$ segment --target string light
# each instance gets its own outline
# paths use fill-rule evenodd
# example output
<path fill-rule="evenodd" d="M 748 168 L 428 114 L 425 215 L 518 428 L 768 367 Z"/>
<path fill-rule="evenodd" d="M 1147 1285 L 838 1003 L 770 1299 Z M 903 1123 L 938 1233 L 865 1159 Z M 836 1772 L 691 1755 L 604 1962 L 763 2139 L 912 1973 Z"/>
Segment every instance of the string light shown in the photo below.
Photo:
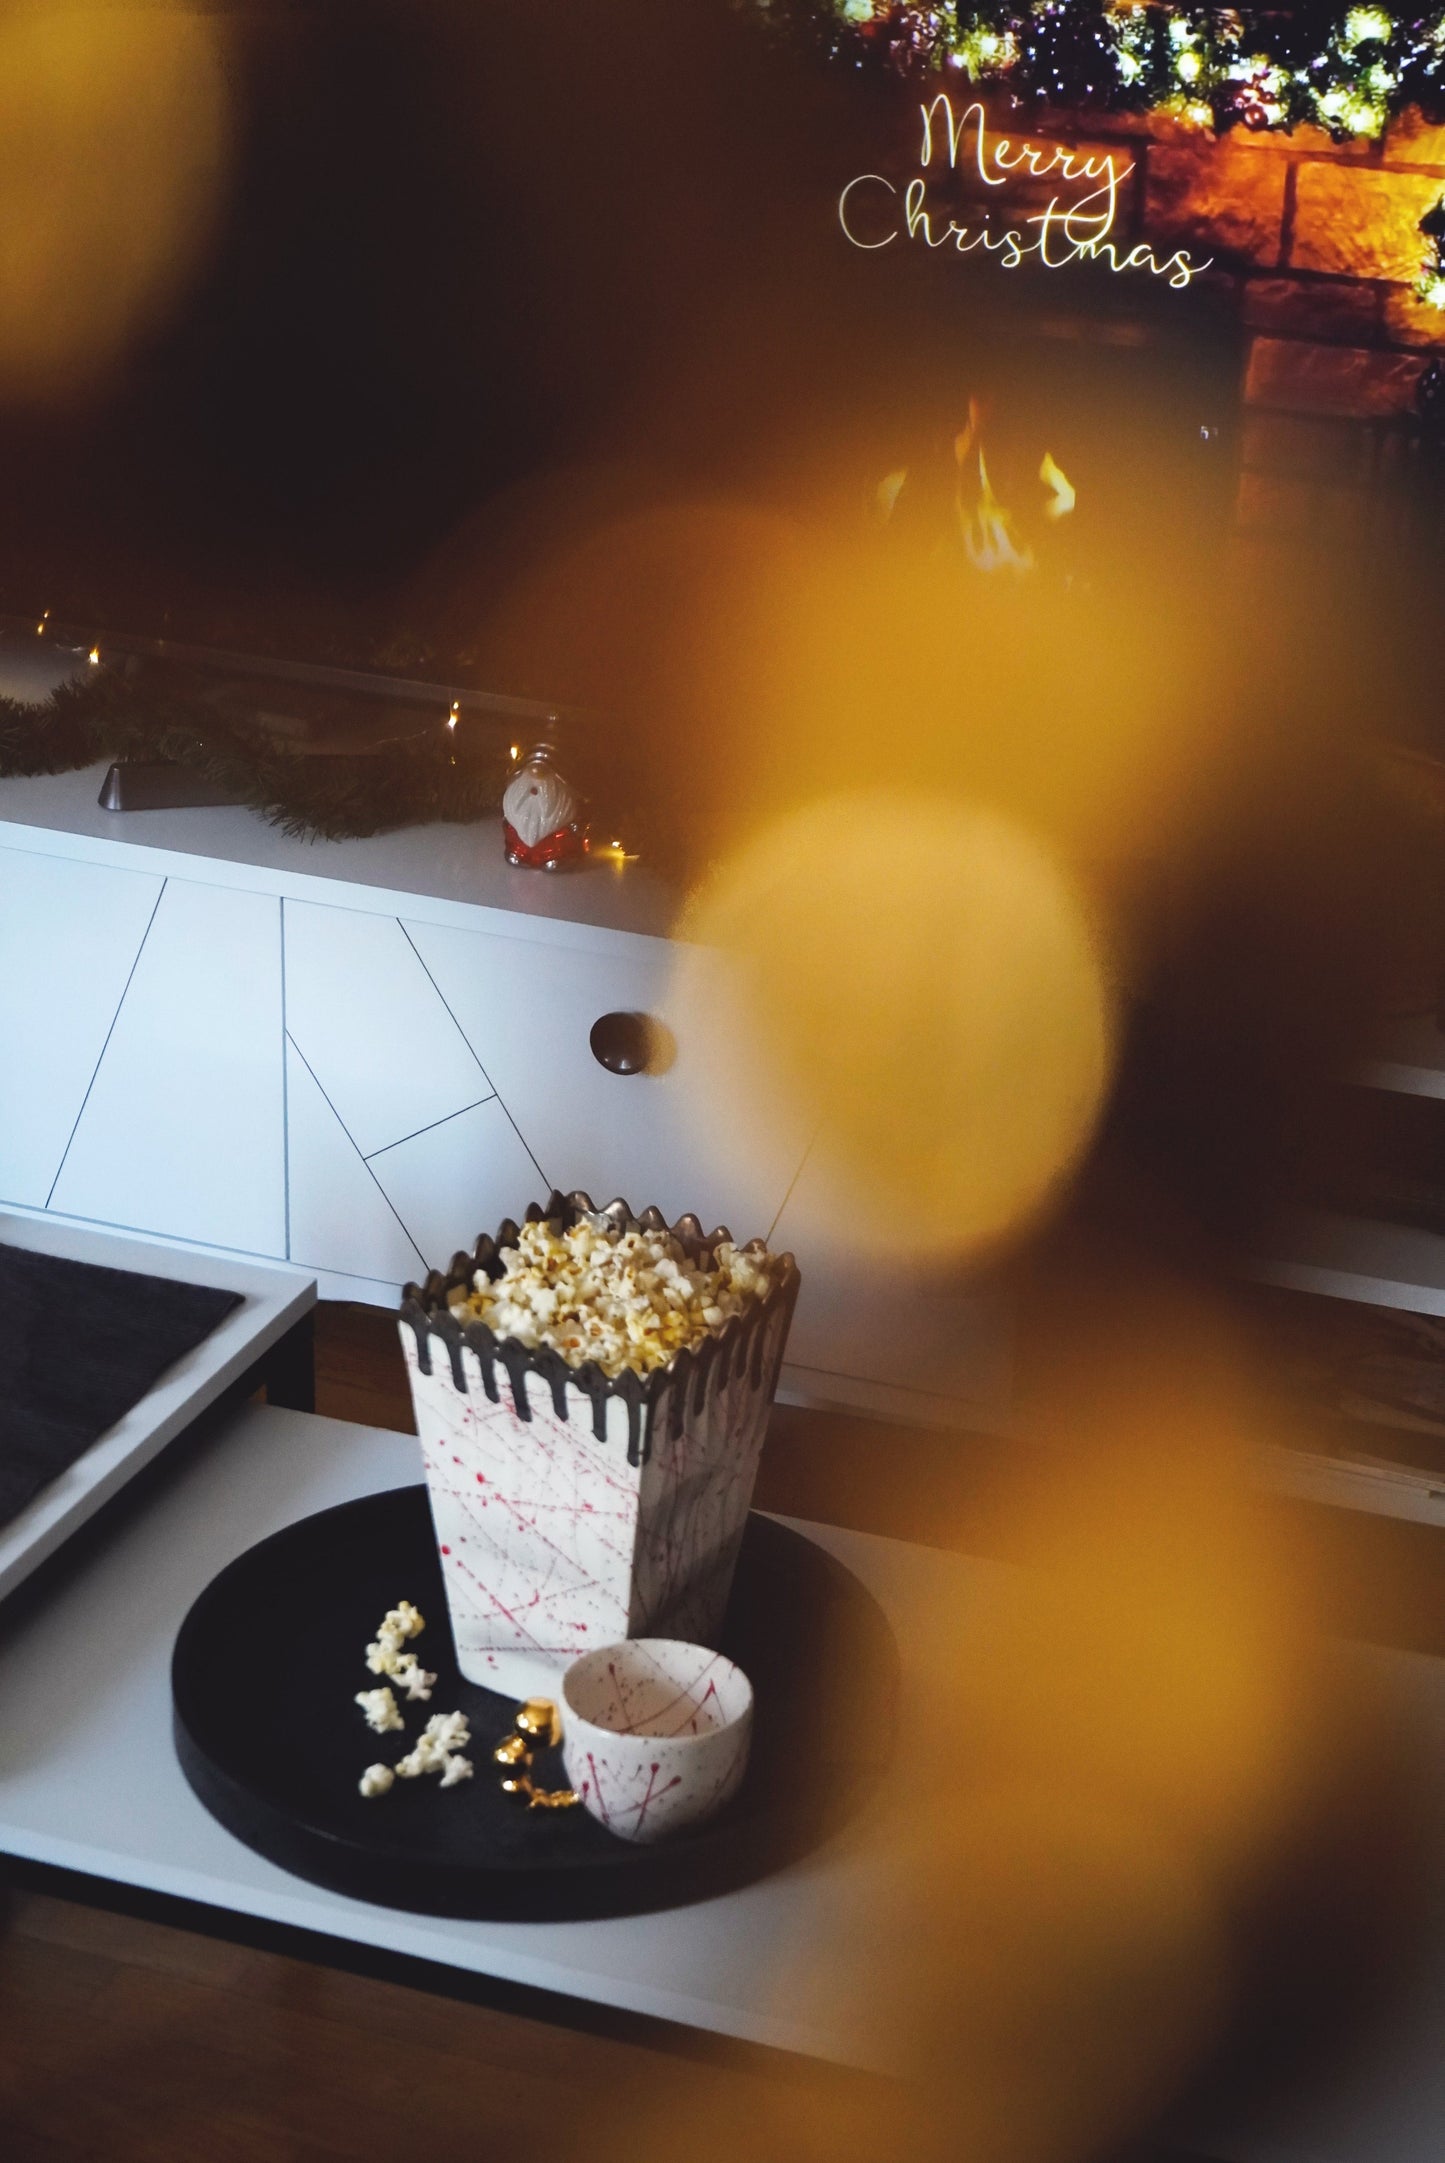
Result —
<path fill-rule="evenodd" d="M 1346 17 L 1340 33 L 1340 42 L 1348 51 L 1366 42 L 1386 43 L 1390 40 L 1394 27 L 1391 17 L 1381 8 L 1363 6 L 1352 9 Z"/>
<path fill-rule="evenodd" d="M 36 632 L 37 636 L 43 635 L 51 612 L 47 609 L 42 612 L 41 620 L 36 624 Z"/>
<path fill-rule="evenodd" d="M 1017 100 L 1140 112 L 1163 111 L 1192 126 L 1223 132 L 1238 124 L 1256 132 L 1315 122 L 1338 140 L 1379 138 L 1391 115 L 1414 103 L 1429 111 L 1445 102 L 1445 5 L 1425 15 L 1398 17 L 1382 4 L 1350 5 L 1311 49 L 1299 44 L 1274 11 L 1207 8 L 1201 5 L 1099 4 L 1099 0 L 1038 0 L 1026 11 L 1000 0 L 750 0 L 776 29 L 799 28 L 815 38 L 820 25 L 826 50 L 853 64 L 924 77 L 945 66 L 974 81 L 1001 81 Z"/>
<path fill-rule="evenodd" d="M 93 646 L 90 650 L 88 656 L 88 660 L 91 665 L 99 665 L 101 658 L 98 646 Z"/>
<path fill-rule="evenodd" d="M 1431 252 L 1423 266 L 1415 290 L 1417 297 L 1427 305 L 1439 310 L 1445 310 L 1445 195 L 1420 220 L 1419 230 L 1431 241 Z"/>
<path fill-rule="evenodd" d="M 460 716 L 460 710 L 459 701 L 453 700 L 447 722 L 447 726 L 450 731 L 456 730 Z"/>

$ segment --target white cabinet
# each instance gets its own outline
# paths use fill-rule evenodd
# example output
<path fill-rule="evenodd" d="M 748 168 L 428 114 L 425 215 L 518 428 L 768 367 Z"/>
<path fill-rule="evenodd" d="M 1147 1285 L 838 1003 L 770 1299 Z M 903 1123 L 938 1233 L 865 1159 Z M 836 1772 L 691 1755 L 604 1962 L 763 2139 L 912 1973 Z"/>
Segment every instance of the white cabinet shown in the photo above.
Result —
<path fill-rule="evenodd" d="M 182 854 L 105 834 L 6 826 L 0 818 L 0 1202 L 292 1261 L 321 1273 L 326 1293 L 390 1302 L 401 1287 L 557 1187 L 701 1218 L 797 1251 L 804 1284 L 784 1382 L 811 1398 L 930 1418 L 1000 1421 L 1008 1404 L 1009 1327 L 1002 1300 L 844 1257 L 808 1208 L 807 1123 L 800 1111 L 745 1129 L 711 1089 L 730 1006 L 717 958 L 610 923 L 557 918 L 567 888 L 540 887 L 553 917 L 365 884 L 351 843 L 298 850 L 294 866 Z M 599 1017 L 614 1011 L 650 1014 L 672 1030 L 673 1056 L 665 1071 L 620 1077 L 599 1065 L 588 1040 Z M 603 891 L 578 887 L 579 919 Z"/>
<path fill-rule="evenodd" d="M 268 1256 L 285 1256 L 285 1228 L 280 905 L 274 896 L 168 878 L 160 893 L 49 1200 L 56 1212 Z M 82 942 L 71 966 L 86 967 Z"/>
<path fill-rule="evenodd" d="M 440 1264 L 552 1189 L 585 1188 L 600 1202 L 622 1194 L 638 1208 L 654 1202 L 671 1217 L 689 1210 L 746 1236 L 769 1229 L 803 1152 L 800 1132 L 767 1141 L 728 1132 L 711 1141 L 698 1111 L 706 1029 L 695 1023 L 683 1031 L 669 1072 L 622 1077 L 600 1066 L 589 1045 L 591 1026 L 607 1011 L 668 1012 L 671 951 L 663 941 L 620 938 L 613 949 L 387 917 L 287 900 L 284 906 L 290 1107 L 288 1146 L 291 1259 L 356 1278 L 392 1281 Z"/>

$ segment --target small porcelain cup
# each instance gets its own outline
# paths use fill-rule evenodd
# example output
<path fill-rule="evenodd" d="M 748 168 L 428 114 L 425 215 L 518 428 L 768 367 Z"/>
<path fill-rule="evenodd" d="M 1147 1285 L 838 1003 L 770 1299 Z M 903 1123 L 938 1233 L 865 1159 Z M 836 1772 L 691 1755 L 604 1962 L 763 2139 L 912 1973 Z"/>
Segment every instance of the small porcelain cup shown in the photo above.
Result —
<path fill-rule="evenodd" d="M 596 1820 L 617 1836 L 635 1842 L 653 1842 L 702 1823 L 722 1809 L 739 1788 L 747 1763 L 752 1731 L 753 1691 L 747 1676 L 731 1661 L 707 1648 L 678 1640 L 639 1638 L 600 1648 L 569 1665 L 562 1679 L 562 1752 L 569 1782 Z"/>

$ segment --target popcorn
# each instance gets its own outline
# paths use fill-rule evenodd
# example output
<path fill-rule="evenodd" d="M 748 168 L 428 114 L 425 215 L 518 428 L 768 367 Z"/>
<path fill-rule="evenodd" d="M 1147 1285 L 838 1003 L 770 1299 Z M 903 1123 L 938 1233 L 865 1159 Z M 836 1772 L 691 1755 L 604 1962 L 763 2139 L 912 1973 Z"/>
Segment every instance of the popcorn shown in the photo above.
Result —
<path fill-rule="evenodd" d="M 402 1654 L 392 1671 L 394 1678 L 405 1688 L 408 1700 L 412 1702 L 429 1700 L 438 1675 L 422 1668 L 414 1655 Z"/>
<path fill-rule="evenodd" d="M 406 1680 L 408 1675 L 421 1674 L 427 1687 L 419 1688 L 407 1682 L 408 1694 L 412 1698 L 430 1696 L 430 1685 L 437 1678 L 425 1675 L 414 1655 L 403 1653 L 401 1649 L 406 1640 L 419 1634 L 425 1626 L 424 1619 L 410 1602 L 403 1600 L 385 1616 L 375 1639 L 366 1648 L 367 1667 L 374 1674 L 383 1674 Z"/>
<path fill-rule="evenodd" d="M 410 1779 L 434 1772 L 442 1774 L 442 1786 L 450 1786 L 471 1776 L 472 1767 L 460 1754 L 470 1742 L 469 1724 L 464 1713 L 455 1712 L 430 1718 L 414 1749 L 397 1763 L 395 1770 L 398 1777 Z M 452 1769 L 458 1764 L 467 1766 L 465 1772 L 457 1772 Z"/>
<path fill-rule="evenodd" d="M 388 1686 L 356 1693 L 355 1701 L 364 1711 L 368 1725 L 377 1733 L 402 1730 L 403 1722 L 392 1691 Z"/>
<path fill-rule="evenodd" d="M 459 1323 L 484 1321 L 498 1338 L 513 1340 L 529 1348 L 550 1347 L 574 1368 L 593 1360 L 610 1378 L 629 1368 L 643 1375 L 668 1363 L 678 1351 L 695 1346 L 773 1288 L 772 1259 L 760 1242 L 743 1248 L 722 1240 L 712 1254 L 692 1259 L 667 1230 L 620 1230 L 602 1213 L 585 1212 L 574 1225 L 560 1233 L 544 1220 L 522 1226 L 516 1246 L 500 1250 L 504 1274 L 495 1280 L 478 1270 L 471 1293 L 452 1294 L 449 1310 Z"/>
<path fill-rule="evenodd" d="M 420 1740 L 423 1745 L 429 1745 L 442 1755 L 466 1749 L 470 1742 L 470 1730 L 466 1715 L 459 1711 L 450 1714 L 433 1716 L 428 1721 Z"/>
<path fill-rule="evenodd" d="M 414 1749 L 392 1768 L 379 1763 L 366 1769 L 359 1783 L 361 1795 L 371 1798 L 388 1793 L 397 1777 L 408 1779 L 434 1772 L 441 1774 L 441 1786 L 452 1787 L 472 1777 L 474 1767 L 461 1753 L 471 1740 L 466 1715 L 457 1712 L 430 1718 Z M 405 1599 L 385 1615 L 375 1640 L 366 1647 L 366 1664 L 373 1674 L 385 1674 L 405 1690 L 408 1702 L 429 1701 L 438 1675 L 423 1669 L 415 1655 L 401 1650 L 404 1643 L 425 1629 L 424 1617 Z M 369 1726 L 376 1732 L 404 1731 L 404 1723 L 390 1684 L 356 1693 L 355 1702 L 363 1709 Z"/>

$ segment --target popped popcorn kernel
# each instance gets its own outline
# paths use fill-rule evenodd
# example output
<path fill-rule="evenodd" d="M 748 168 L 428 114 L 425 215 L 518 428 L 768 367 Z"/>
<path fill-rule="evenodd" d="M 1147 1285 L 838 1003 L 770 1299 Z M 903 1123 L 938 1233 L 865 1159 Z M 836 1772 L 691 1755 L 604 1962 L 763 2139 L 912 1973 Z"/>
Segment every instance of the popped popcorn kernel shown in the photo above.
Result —
<path fill-rule="evenodd" d="M 433 1773 L 440 1773 L 442 1786 L 451 1786 L 471 1776 L 472 1766 L 461 1754 L 470 1742 L 469 1724 L 464 1713 L 454 1713 L 431 1716 L 413 1750 L 396 1763 L 395 1772 L 398 1777 L 410 1779 Z M 458 1765 L 467 1767 L 464 1771 L 453 1770 Z"/>
<path fill-rule="evenodd" d="M 378 1763 L 366 1768 L 359 1782 L 359 1790 L 363 1797 L 372 1798 L 386 1794 L 394 1784 L 395 1776 L 391 1768 L 383 1763 Z"/>
<path fill-rule="evenodd" d="M 435 1673 L 423 1669 L 413 1654 L 403 1654 L 398 1657 L 396 1666 L 392 1671 L 394 1679 L 404 1688 L 409 1702 L 429 1701 L 437 1678 Z"/>
<path fill-rule="evenodd" d="M 775 1281 L 775 1261 L 759 1241 L 742 1248 L 724 1239 L 712 1254 L 691 1258 L 670 1232 L 639 1227 L 621 1231 L 602 1213 L 586 1213 L 560 1234 L 544 1220 L 522 1226 L 515 1245 L 499 1250 L 504 1274 L 495 1280 L 478 1270 L 470 1294 L 450 1293 L 449 1309 L 459 1322 L 484 1321 L 496 1336 L 530 1348 L 551 1347 L 573 1368 L 592 1360 L 611 1378 L 629 1368 L 642 1375 L 668 1364 L 679 1350 L 695 1346 L 770 1292 Z"/>
<path fill-rule="evenodd" d="M 357 1693 L 354 1700 L 363 1710 L 368 1724 L 376 1733 L 403 1729 L 403 1722 L 392 1691 L 388 1686 Z"/>
<path fill-rule="evenodd" d="M 423 1732 L 421 1742 L 428 1745 L 441 1754 L 465 1749 L 470 1741 L 469 1724 L 466 1715 L 459 1711 L 448 1714 L 431 1716 Z"/>
<path fill-rule="evenodd" d="M 378 1628 L 376 1639 L 366 1647 L 367 1668 L 374 1674 L 401 1677 L 419 1668 L 415 1656 L 401 1651 L 406 1640 L 419 1634 L 425 1627 L 424 1619 L 411 1602 L 404 1600 L 386 1614 Z M 412 1696 L 427 1693 L 410 1690 Z"/>

